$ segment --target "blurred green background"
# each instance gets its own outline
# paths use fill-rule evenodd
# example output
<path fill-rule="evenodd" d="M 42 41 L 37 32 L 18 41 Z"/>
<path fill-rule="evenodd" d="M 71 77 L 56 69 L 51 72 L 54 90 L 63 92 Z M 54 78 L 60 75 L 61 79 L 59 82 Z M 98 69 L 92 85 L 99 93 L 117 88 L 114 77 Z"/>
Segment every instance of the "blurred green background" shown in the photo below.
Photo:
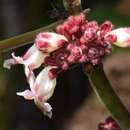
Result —
<path fill-rule="evenodd" d="M 19 55 L 23 54 L 23 53 L 30 45 L 22 47 L 9 52 L 0 54 L 0 61 L 1 65 L 0 70 L 0 130 L 63 130 L 67 129 L 74 130 L 84 130 L 88 128 L 82 127 L 72 127 L 74 123 L 71 123 L 71 128 L 67 123 L 74 118 L 77 118 L 73 115 L 79 110 L 86 100 L 88 101 L 92 92 L 88 80 L 83 73 L 81 67 L 76 68 L 68 72 L 61 73 L 58 78 L 58 83 L 54 95 L 50 100 L 53 107 L 53 117 L 51 120 L 43 116 L 39 109 L 35 106 L 33 102 L 25 101 L 23 98 L 16 96 L 16 91 L 20 91 L 25 89 L 28 85 L 26 81 L 22 65 L 15 66 L 10 70 L 3 69 L 2 65 L 4 60 L 5 59 L 10 57 L 10 52 L 14 51 Z M 25 32 L 30 31 L 49 24 L 63 17 L 65 13 L 63 7 L 61 0 L 0 0 L 0 40 L 8 38 Z M 91 12 L 88 17 L 88 20 L 97 20 L 99 24 L 107 20 L 112 21 L 115 27 L 126 26 L 130 26 L 130 1 L 128 0 L 82 0 L 82 4 L 83 8 L 91 8 Z M 114 52 L 116 53 L 129 52 L 129 49 L 121 49 L 114 46 Z M 91 116 L 95 116 L 92 113 Z"/>

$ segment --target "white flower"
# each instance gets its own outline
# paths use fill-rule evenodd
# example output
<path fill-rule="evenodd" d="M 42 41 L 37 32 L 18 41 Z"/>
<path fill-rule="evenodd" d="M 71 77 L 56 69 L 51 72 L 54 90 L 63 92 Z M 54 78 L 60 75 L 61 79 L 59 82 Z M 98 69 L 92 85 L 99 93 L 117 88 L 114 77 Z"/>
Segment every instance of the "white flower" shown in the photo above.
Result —
<path fill-rule="evenodd" d="M 117 37 L 117 41 L 112 44 L 114 44 L 120 47 L 129 47 L 130 45 L 130 28 L 125 27 L 127 28 L 120 28 L 113 30 L 106 35 L 113 34 Z"/>
<path fill-rule="evenodd" d="M 51 69 L 55 67 L 47 66 L 49 67 L 45 67 L 39 74 L 35 80 L 35 78 L 33 73 L 33 71 L 29 77 L 28 81 L 29 81 L 30 86 L 30 90 L 28 90 L 28 89 L 22 92 L 18 92 L 17 95 L 22 96 L 26 99 L 29 100 L 34 100 L 35 104 L 39 107 L 44 114 L 51 118 L 52 114 L 52 108 L 50 104 L 48 103 L 47 102 L 47 101 L 53 94 L 56 84 L 56 78 L 52 79 L 49 78 L 48 74 Z"/>

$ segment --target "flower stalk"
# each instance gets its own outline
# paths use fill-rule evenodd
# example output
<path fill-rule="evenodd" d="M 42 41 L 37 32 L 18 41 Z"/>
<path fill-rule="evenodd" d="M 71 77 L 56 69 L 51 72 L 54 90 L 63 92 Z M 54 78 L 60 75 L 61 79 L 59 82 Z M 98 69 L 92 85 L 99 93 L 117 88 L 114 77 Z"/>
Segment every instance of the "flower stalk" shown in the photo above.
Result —
<path fill-rule="evenodd" d="M 122 103 L 117 95 L 113 89 L 104 72 L 103 67 L 102 65 L 101 67 L 101 65 L 95 68 L 91 68 L 90 65 L 88 68 L 88 65 L 85 65 L 84 67 L 84 71 L 85 73 L 88 77 L 91 85 L 94 91 L 98 97 L 103 103 L 109 111 L 113 117 L 117 122 L 122 129 L 123 130 L 130 130 L 130 116 L 128 112 Z M 87 69 L 89 68 L 90 70 Z"/>

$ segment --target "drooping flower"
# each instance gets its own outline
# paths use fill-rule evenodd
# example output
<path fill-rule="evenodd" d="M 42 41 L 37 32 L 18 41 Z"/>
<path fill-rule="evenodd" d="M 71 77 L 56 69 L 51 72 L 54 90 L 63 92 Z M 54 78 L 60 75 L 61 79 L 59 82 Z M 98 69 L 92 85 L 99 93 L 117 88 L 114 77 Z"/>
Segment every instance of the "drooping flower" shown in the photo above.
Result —
<path fill-rule="evenodd" d="M 12 58 L 10 59 L 5 60 L 3 66 L 6 68 L 10 69 L 12 65 L 19 64 L 23 64 L 25 67 L 25 73 L 28 78 L 28 76 L 31 70 L 32 72 L 32 70 L 37 68 L 41 66 L 40 65 L 44 62 L 44 58 L 49 55 L 47 54 L 45 54 L 37 49 L 36 45 L 34 44 L 25 54 L 23 57 L 15 56 L 14 52 L 13 54 L 12 52 Z"/>
<path fill-rule="evenodd" d="M 54 91 L 56 84 L 56 77 L 54 77 L 50 79 L 49 75 L 48 75 L 52 68 L 53 70 L 55 67 L 48 66 L 46 67 L 40 72 L 36 78 L 34 76 L 33 71 L 31 74 L 28 78 L 28 81 L 30 86 L 30 90 L 28 89 L 22 92 L 17 92 L 17 95 L 22 96 L 26 99 L 29 100 L 34 100 L 35 104 L 40 108 L 42 112 L 50 118 L 52 117 L 52 110 L 51 112 L 52 108 L 51 106 L 48 102 L 47 104 L 47 101 L 52 95 Z"/>
<path fill-rule="evenodd" d="M 117 38 L 118 39 L 114 42 L 112 43 L 120 47 L 129 47 L 130 45 L 130 28 L 119 28 L 114 30 L 113 30 L 108 33 L 107 36 L 109 36 L 111 34 L 115 35 Z"/>

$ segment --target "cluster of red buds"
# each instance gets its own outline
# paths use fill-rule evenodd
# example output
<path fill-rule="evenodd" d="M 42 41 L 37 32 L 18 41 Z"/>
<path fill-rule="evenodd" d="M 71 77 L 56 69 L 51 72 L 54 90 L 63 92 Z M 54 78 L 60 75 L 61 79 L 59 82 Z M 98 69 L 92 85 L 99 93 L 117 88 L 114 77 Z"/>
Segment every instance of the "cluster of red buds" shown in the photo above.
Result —
<path fill-rule="evenodd" d="M 17 95 L 22 96 L 28 100 L 34 100 L 35 104 L 40 108 L 43 113 L 51 118 L 52 114 L 52 109 L 51 104 L 47 103 L 48 99 L 53 95 L 54 89 L 56 85 L 56 81 L 57 73 L 61 70 L 67 70 L 71 65 L 79 63 L 89 63 L 94 66 L 100 63 L 102 57 L 112 52 L 112 47 L 111 43 L 118 45 L 122 47 L 130 46 L 130 38 L 129 34 L 130 32 L 130 28 L 123 28 L 112 30 L 113 26 L 111 22 L 107 21 L 100 25 L 98 25 L 96 21 L 87 22 L 84 14 L 81 14 L 77 16 L 71 16 L 61 25 L 56 28 L 56 33 L 52 32 L 43 32 L 39 33 L 36 37 L 35 42 L 30 48 L 22 57 L 16 56 L 12 52 L 12 58 L 5 60 L 3 67 L 10 69 L 11 66 L 17 64 L 23 64 L 25 68 L 25 74 L 27 78 L 30 88 L 22 92 L 18 92 Z M 33 70 L 39 68 L 42 64 L 44 68 L 35 78 Z"/>
<path fill-rule="evenodd" d="M 100 123 L 98 126 L 98 130 L 121 130 L 121 129 L 116 122 L 112 117 L 108 117 L 105 121 L 104 123 Z"/>
<path fill-rule="evenodd" d="M 112 34 L 106 35 L 107 33 L 111 31 L 113 27 L 112 23 L 108 21 L 105 22 L 100 26 L 99 27 L 96 21 L 87 22 L 84 14 L 82 14 L 78 16 L 71 16 L 67 19 L 68 20 L 61 25 L 60 25 L 56 28 L 56 32 L 65 36 L 68 40 L 64 47 L 58 50 L 52 55 L 46 58 L 45 63 L 47 65 L 55 65 L 63 69 L 64 70 L 68 69 L 69 65 L 76 63 L 81 63 L 88 62 L 92 64 L 93 65 L 95 65 L 99 63 L 101 59 L 101 57 L 110 53 L 111 53 L 112 49 L 111 43 L 116 41 L 116 36 Z"/>

